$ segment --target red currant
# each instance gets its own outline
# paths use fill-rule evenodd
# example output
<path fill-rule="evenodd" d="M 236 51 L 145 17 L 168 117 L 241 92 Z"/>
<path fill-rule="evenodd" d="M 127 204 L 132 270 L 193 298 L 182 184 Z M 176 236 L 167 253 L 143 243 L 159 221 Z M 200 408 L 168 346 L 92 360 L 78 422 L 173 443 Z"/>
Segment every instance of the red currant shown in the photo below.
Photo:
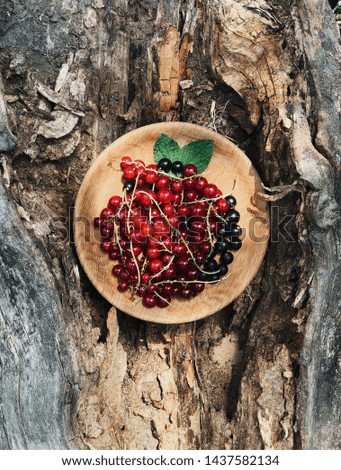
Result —
<path fill-rule="evenodd" d="M 152 308 L 156 306 L 156 299 L 153 295 L 149 294 L 148 294 L 144 296 L 142 301 L 143 305 L 147 308 Z"/>
<path fill-rule="evenodd" d="M 186 166 L 185 164 L 183 171 L 183 175 L 184 177 L 188 177 L 196 175 L 198 172 L 197 167 L 195 165 L 191 164 L 187 164 Z"/>
<path fill-rule="evenodd" d="M 137 174 L 137 170 L 130 165 L 131 166 L 126 167 L 123 171 L 123 175 L 125 179 L 129 180 L 133 180 L 136 178 Z"/>
<path fill-rule="evenodd" d="M 124 169 L 128 167 L 131 164 L 131 160 L 132 161 L 130 156 L 123 156 L 121 159 L 121 168 Z"/>
<path fill-rule="evenodd" d="M 162 175 L 157 178 L 156 183 L 155 185 L 157 189 L 161 190 L 162 189 L 168 189 L 170 184 L 170 179 L 166 176 L 165 176 Z"/>

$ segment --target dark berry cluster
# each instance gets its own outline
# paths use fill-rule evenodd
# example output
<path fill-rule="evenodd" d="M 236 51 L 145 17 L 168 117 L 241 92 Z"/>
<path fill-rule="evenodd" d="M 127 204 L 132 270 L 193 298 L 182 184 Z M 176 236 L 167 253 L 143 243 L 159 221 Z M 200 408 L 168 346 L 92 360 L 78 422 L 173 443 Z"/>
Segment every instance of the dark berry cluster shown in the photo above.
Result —
<path fill-rule="evenodd" d="M 112 273 L 118 280 L 118 291 L 123 292 L 130 290 L 132 298 L 141 297 L 144 306 L 150 308 L 157 306 L 163 308 L 171 304 L 172 297 L 189 299 L 203 291 L 207 283 L 215 283 L 228 274 L 228 265 L 234 260 L 231 251 L 240 249 L 242 243 L 240 239 L 241 230 L 238 225 L 240 214 L 235 210 L 236 200 L 231 194 L 225 197 L 215 184 L 208 183 L 207 179 L 199 175 L 196 167 L 191 164 L 183 165 L 180 161 L 172 163 L 169 159 L 163 158 L 157 164 L 146 165 L 142 160 L 132 161 L 130 157 L 126 156 L 121 159 L 121 168 L 123 172 L 123 197 L 116 195 L 111 197 L 108 204 L 94 222 L 102 238 L 101 249 L 108 254 L 109 258 L 118 262 L 112 269 Z"/>

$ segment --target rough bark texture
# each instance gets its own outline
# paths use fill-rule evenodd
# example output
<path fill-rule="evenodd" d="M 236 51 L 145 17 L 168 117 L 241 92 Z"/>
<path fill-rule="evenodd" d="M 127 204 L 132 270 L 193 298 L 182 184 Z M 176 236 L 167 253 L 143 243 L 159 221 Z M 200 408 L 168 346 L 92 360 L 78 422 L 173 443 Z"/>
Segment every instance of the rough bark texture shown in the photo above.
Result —
<path fill-rule="evenodd" d="M 256 449 L 341 448 L 340 291 L 340 224 L 338 219 L 340 154 L 339 149 L 339 102 L 338 31 L 327 1 L 231 0 L 84 0 L 74 1 L 0 0 L 2 88 L 6 98 L 0 97 L 0 139 L 3 173 L 0 196 L 1 250 L 1 341 L 0 448 L 12 448 L 205 449 L 252 448 Z M 267 187 L 272 187 L 273 222 L 272 241 L 261 271 L 239 299 L 223 311 L 197 323 L 167 327 L 138 321 L 110 307 L 92 288 L 77 263 L 69 227 L 76 193 L 87 168 L 105 146 L 127 131 L 151 122 L 174 119 L 203 124 L 233 139 L 249 156 Z M 291 215 L 281 223 L 282 231 L 275 220 Z"/>

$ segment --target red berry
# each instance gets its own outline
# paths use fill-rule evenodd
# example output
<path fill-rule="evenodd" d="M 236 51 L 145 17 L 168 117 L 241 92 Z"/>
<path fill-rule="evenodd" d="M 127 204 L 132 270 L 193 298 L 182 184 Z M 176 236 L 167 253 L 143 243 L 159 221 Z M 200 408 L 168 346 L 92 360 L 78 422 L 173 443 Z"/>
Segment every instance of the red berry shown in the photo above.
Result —
<path fill-rule="evenodd" d="M 190 280 L 194 280 L 197 279 L 198 275 L 198 270 L 195 266 L 193 267 L 189 267 L 185 272 L 186 279 Z"/>
<path fill-rule="evenodd" d="M 161 259 L 164 265 L 168 265 L 168 264 L 172 258 L 172 255 L 169 253 L 164 253 L 166 254 L 162 254 Z"/>
<path fill-rule="evenodd" d="M 104 208 L 101 213 L 100 218 L 106 220 L 114 216 L 114 213 L 112 209 L 110 208 Z"/>
<path fill-rule="evenodd" d="M 156 195 L 154 191 L 146 189 L 141 198 L 141 201 L 142 205 L 146 207 L 151 206 L 153 205 L 156 198 Z"/>
<path fill-rule="evenodd" d="M 191 164 L 187 164 L 186 166 L 185 164 L 183 171 L 183 175 L 184 177 L 188 177 L 196 175 L 198 172 L 198 171 L 195 165 Z"/>
<path fill-rule="evenodd" d="M 141 246 L 137 245 L 134 245 L 132 248 L 133 253 L 135 257 L 138 257 L 142 250 Z"/>
<path fill-rule="evenodd" d="M 177 271 L 179 272 L 183 272 L 187 269 L 190 262 L 190 260 L 188 256 L 183 256 L 175 260 L 174 264 Z"/>
<path fill-rule="evenodd" d="M 215 198 L 217 193 L 218 188 L 217 187 L 215 184 L 208 184 L 203 190 L 203 195 L 207 198 Z"/>
<path fill-rule="evenodd" d="M 199 249 L 202 253 L 207 254 L 209 254 L 210 253 L 212 248 L 210 243 L 208 242 L 203 242 L 199 247 Z"/>
<path fill-rule="evenodd" d="M 141 274 L 141 280 L 143 284 L 148 285 L 150 281 L 150 274 L 146 272 L 145 272 Z"/>
<path fill-rule="evenodd" d="M 178 193 L 174 193 L 173 196 L 173 203 L 175 206 L 181 204 L 182 200 L 182 194 Z"/>
<path fill-rule="evenodd" d="M 156 286 L 155 284 L 151 284 L 148 288 L 147 290 L 148 294 L 154 293 L 156 290 Z"/>
<path fill-rule="evenodd" d="M 205 217 L 207 213 L 207 208 L 205 203 L 203 203 L 197 202 L 199 203 L 192 204 L 190 210 L 190 212 L 191 216 L 198 217 Z"/>
<path fill-rule="evenodd" d="M 155 170 L 157 173 L 158 169 L 158 166 L 155 164 L 150 164 L 145 168 Z"/>
<path fill-rule="evenodd" d="M 136 178 L 137 174 L 137 170 L 130 165 L 131 166 L 126 167 L 123 171 L 123 175 L 125 179 L 129 180 L 133 180 Z"/>
<path fill-rule="evenodd" d="M 181 243 L 176 243 L 178 244 L 174 244 L 172 250 L 173 254 L 177 255 L 175 256 L 180 256 L 184 255 L 187 251 L 185 244 Z"/>
<path fill-rule="evenodd" d="M 157 200 L 162 203 L 168 203 L 172 202 L 173 198 L 173 195 L 171 191 L 167 189 L 161 189 L 157 194 Z"/>
<path fill-rule="evenodd" d="M 107 253 L 110 253 L 108 252 L 112 251 L 113 245 L 111 241 L 109 241 L 105 240 L 107 241 L 102 241 L 100 245 L 100 246 L 102 250 L 103 251 Z"/>
<path fill-rule="evenodd" d="M 205 288 L 205 284 L 203 283 L 199 283 L 199 282 L 197 283 L 193 283 L 191 286 L 193 292 L 197 294 L 202 292 Z"/>
<path fill-rule="evenodd" d="M 119 260 L 120 258 L 120 254 L 118 250 L 116 251 L 115 249 L 109 253 L 109 258 L 112 260 Z"/>
<path fill-rule="evenodd" d="M 187 202 L 191 202 L 197 199 L 198 195 L 196 191 L 192 190 L 186 190 L 184 194 L 184 200 Z"/>
<path fill-rule="evenodd" d="M 118 277 L 122 280 L 128 281 L 127 280 L 129 279 L 130 275 L 129 271 L 125 269 L 123 269 L 119 275 Z"/>
<path fill-rule="evenodd" d="M 173 192 L 177 193 L 181 193 L 183 191 L 184 187 L 184 183 L 180 180 L 173 180 L 171 184 L 171 188 Z"/>
<path fill-rule="evenodd" d="M 152 259 L 148 264 L 148 266 L 150 270 L 152 273 L 156 273 L 160 272 L 163 268 L 163 264 L 161 260 L 161 259 L 157 258 L 159 259 Z"/>
<path fill-rule="evenodd" d="M 167 235 L 170 231 L 170 228 L 168 224 L 162 219 L 156 219 L 154 223 L 154 236 L 159 237 L 163 235 Z"/>
<path fill-rule="evenodd" d="M 119 292 L 124 292 L 128 290 L 129 285 L 127 281 L 123 280 L 118 284 L 117 288 Z"/>
<path fill-rule="evenodd" d="M 194 178 L 190 178 L 184 181 L 184 186 L 186 190 L 191 190 L 195 189 L 195 180 Z"/>
<path fill-rule="evenodd" d="M 123 156 L 121 159 L 121 168 L 124 169 L 130 165 L 132 161 L 130 156 Z"/>
<path fill-rule="evenodd" d="M 162 292 L 165 295 L 171 295 L 172 289 L 172 284 L 170 283 L 164 283 L 162 287 L 163 287 Z"/>
<path fill-rule="evenodd" d="M 172 227 L 178 227 L 181 221 L 179 217 L 175 214 L 171 214 L 168 219 L 169 223 Z"/>
<path fill-rule="evenodd" d="M 147 308 L 152 308 L 156 306 L 156 299 L 153 295 L 149 294 L 148 294 L 144 296 L 142 301 L 143 305 Z"/>
<path fill-rule="evenodd" d="M 161 308 L 165 308 L 168 307 L 171 301 L 171 297 L 168 295 L 163 295 L 161 299 L 161 297 L 157 297 L 156 303 L 157 301 L 157 306 Z"/>
<path fill-rule="evenodd" d="M 159 246 L 159 242 L 156 240 L 149 238 L 148 241 L 148 247 L 154 247 L 158 248 Z"/>
<path fill-rule="evenodd" d="M 166 236 L 162 238 L 162 244 L 166 249 L 170 250 L 172 246 L 173 243 L 171 238 Z"/>
<path fill-rule="evenodd" d="M 120 208 L 120 207 L 122 203 L 122 197 L 116 195 L 111 197 L 108 203 L 108 207 L 109 207 L 115 211 Z"/>
<path fill-rule="evenodd" d="M 96 217 L 95 219 L 94 217 L 94 227 L 97 228 L 100 226 L 101 222 L 101 221 L 100 217 Z"/>
<path fill-rule="evenodd" d="M 150 213 L 151 217 L 156 218 L 154 217 L 159 217 L 161 216 L 160 212 L 156 207 L 152 207 L 150 210 Z"/>
<path fill-rule="evenodd" d="M 100 229 L 100 234 L 102 238 L 112 238 L 113 236 L 113 229 L 102 226 Z"/>
<path fill-rule="evenodd" d="M 216 204 L 217 204 L 218 210 L 223 213 L 227 212 L 229 210 L 230 206 L 228 202 L 225 199 L 221 198 L 223 199 L 219 199 Z"/>
<path fill-rule="evenodd" d="M 153 226 L 148 223 L 144 223 L 141 227 L 140 232 L 141 230 L 141 235 L 144 237 L 149 237 L 153 235 L 154 231 L 154 230 Z"/>
<path fill-rule="evenodd" d="M 206 178 L 202 177 L 199 177 L 195 179 L 195 189 L 200 193 L 202 192 L 204 188 L 208 185 L 208 182 Z"/>
<path fill-rule="evenodd" d="M 155 185 L 157 189 L 162 190 L 160 189 L 165 189 L 169 188 L 170 180 L 167 176 L 164 176 L 162 175 L 157 178 L 156 183 Z"/>
<path fill-rule="evenodd" d="M 188 216 L 190 213 L 190 207 L 186 205 L 183 205 L 179 206 L 177 210 L 178 214 L 179 215 L 184 216 Z"/>
<path fill-rule="evenodd" d="M 201 251 L 199 251 L 195 254 L 195 258 L 197 262 L 197 263 L 201 265 L 202 264 L 206 261 L 206 254 Z"/>
<path fill-rule="evenodd" d="M 146 257 L 150 259 L 155 259 L 159 258 L 160 254 L 160 250 L 157 248 L 148 248 L 146 252 Z"/>
<path fill-rule="evenodd" d="M 147 293 L 147 287 L 143 285 L 140 285 L 138 289 L 137 290 L 137 294 L 142 297 Z"/>
<path fill-rule="evenodd" d="M 174 296 L 178 296 L 180 292 L 180 288 L 181 286 L 179 284 L 175 283 L 173 285 L 172 283 L 171 291 L 171 295 Z"/>
<path fill-rule="evenodd" d="M 157 173 L 155 171 L 151 170 L 146 170 L 145 176 L 144 179 L 147 184 L 154 184 L 156 182 L 157 178 Z"/>
<path fill-rule="evenodd" d="M 119 264 L 115 265 L 112 269 L 112 275 L 116 277 L 119 277 L 122 271 L 124 270 L 124 266 Z"/>
<path fill-rule="evenodd" d="M 174 266 L 175 265 L 172 265 L 168 267 L 163 273 L 165 279 L 173 279 L 176 275 L 176 270 Z"/>
<path fill-rule="evenodd" d="M 167 204 L 163 204 L 161 208 L 162 212 L 166 215 L 170 215 L 174 212 L 174 208 L 172 204 L 168 203 Z"/>
<path fill-rule="evenodd" d="M 190 287 L 185 286 L 181 286 L 180 291 L 180 295 L 182 298 L 189 299 L 191 296 L 192 298 L 192 291 Z"/>

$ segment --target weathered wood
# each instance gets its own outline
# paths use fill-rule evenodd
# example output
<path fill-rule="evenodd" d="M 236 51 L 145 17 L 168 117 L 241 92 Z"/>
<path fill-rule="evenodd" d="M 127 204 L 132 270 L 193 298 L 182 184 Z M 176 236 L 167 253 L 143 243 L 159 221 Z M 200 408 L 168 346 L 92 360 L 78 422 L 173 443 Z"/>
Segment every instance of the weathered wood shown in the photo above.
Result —
<path fill-rule="evenodd" d="M 2 0 L 1 5 L 1 66 L 9 120 L 0 109 L 4 150 L 10 150 L 8 122 L 19 143 L 2 161 L 6 166 L 6 182 L 27 226 L 42 242 L 33 250 L 35 237 L 27 234 L 8 202 L 1 204 L 7 225 L 1 235 L 5 247 L 14 247 L 17 263 L 2 279 L 2 313 L 18 343 L 22 331 L 12 317 L 21 304 L 11 305 L 8 296 L 18 282 L 23 282 L 26 303 L 19 313 L 23 325 L 31 325 L 32 309 L 46 305 L 47 315 L 40 313 L 29 351 L 42 357 L 41 369 L 30 367 L 27 347 L 20 345 L 21 361 L 31 374 L 20 378 L 27 401 L 31 388 L 47 379 L 44 415 L 15 401 L 13 390 L 20 372 L 6 336 L 0 354 L 8 359 L 1 380 L 6 425 L 1 428 L 1 447 L 64 447 L 74 435 L 74 445 L 95 448 L 339 448 L 340 397 L 338 290 L 340 247 L 335 199 L 339 205 L 338 103 L 337 32 L 327 1 L 232 0 L 188 1 L 175 0 L 119 1 L 86 0 L 49 2 L 45 0 L 18 2 Z M 174 119 L 202 124 L 232 138 L 248 155 L 267 187 L 297 188 L 283 200 L 273 202 L 273 239 L 262 267 L 255 280 L 229 308 L 203 321 L 179 326 L 162 326 L 145 323 L 116 312 L 95 292 L 82 272 L 80 282 L 68 230 L 69 212 L 83 176 L 94 158 L 111 142 L 132 128 L 158 121 Z M 58 342 L 65 363 L 74 366 L 66 375 L 81 388 L 77 407 L 64 408 L 65 382 L 55 347 Z M 39 370 L 52 370 L 57 384 L 52 390 L 50 380 L 39 375 Z M 32 284 L 19 262 L 20 256 L 32 269 Z M 31 250 L 12 244 L 18 236 Z M 20 420 L 22 409 L 27 410 L 24 430 Z M 172 71 L 165 67 L 172 49 Z M 43 426 L 49 410 L 48 434 Z M 33 265 L 30 251 L 35 253 L 37 262 Z M 278 231 L 277 221 L 287 216 Z M 37 338 L 47 338 L 44 347 Z M 45 295 L 37 296 L 36 285 Z M 61 291 L 63 303 L 55 295 Z"/>
<path fill-rule="evenodd" d="M 0 184 L 0 232 L 1 238 L 0 261 L 0 331 L 1 383 L 0 406 L 1 413 L 0 428 L 0 448 L 8 449 L 68 448 L 72 438 L 71 413 L 76 403 L 79 392 L 79 376 L 74 368 L 67 337 L 67 325 L 63 320 L 64 315 L 71 314 L 70 309 L 64 304 L 62 286 L 58 284 L 51 270 L 51 265 L 46 258 L 41 243 L 28 234 L 6 189 Z"/>

